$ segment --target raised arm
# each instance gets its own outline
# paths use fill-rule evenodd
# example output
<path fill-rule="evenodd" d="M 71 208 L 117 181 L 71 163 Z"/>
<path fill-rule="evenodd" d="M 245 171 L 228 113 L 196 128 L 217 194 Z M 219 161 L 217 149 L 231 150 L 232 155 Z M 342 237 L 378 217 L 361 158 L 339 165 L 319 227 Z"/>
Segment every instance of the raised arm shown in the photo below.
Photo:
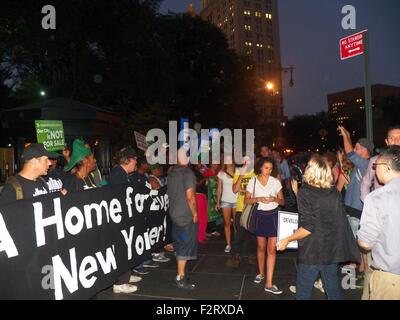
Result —
<path fill-rule="evenodd" d="M 352 152 L 354 150 L 350 134 L 344 127 L 340 126 L 338 128 L 343 139 L 345 153 L 347 154 Z"/>

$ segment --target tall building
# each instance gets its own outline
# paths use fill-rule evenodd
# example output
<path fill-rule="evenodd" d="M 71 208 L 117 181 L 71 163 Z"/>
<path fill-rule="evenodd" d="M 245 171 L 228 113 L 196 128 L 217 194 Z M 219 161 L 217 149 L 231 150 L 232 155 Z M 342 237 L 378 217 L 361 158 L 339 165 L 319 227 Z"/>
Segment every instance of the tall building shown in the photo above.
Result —
<path fill-rule="evenodd" d="M 283 107 L 279 26 L 277 0 L 202 0 L 201 18 L 219 27 L 226 36 L 230 47 L 240 55 L 250 57 L 247 70 L 254 69 L 258 81 L 254 85 L 254 89 L 257 110 L 259 117 L 255 125 L 256 133 L 256 141 L 269 143 L 279 147 L 282 143 L 282 125 L 284 118 Z"/>
<path fill-rule="evenodd" d="M 347 127 L 353 131 L 354 135 L 361 136 L 365 136 L 366 121 L 365 108 L 364 87 L 360 87 L 348 90 L 327 95 L 329 113 L 330 119 L 336 121 L 337 124 Z M 391 104 L 390 99 L 400 99 L 400 87 L 380 84 L 376 84 L 371 86 L 372 98 L 373 121 L 374 133 L 374 141 L 378 144 L 382 144 L 386 133 L 386 126 L 395 123 L 400 122 L 400 119 L 387 119 L 391 111 L 396 114 L 395 110 L 390 110 L 387 108 L 400 108 L 396 103 Z"/>

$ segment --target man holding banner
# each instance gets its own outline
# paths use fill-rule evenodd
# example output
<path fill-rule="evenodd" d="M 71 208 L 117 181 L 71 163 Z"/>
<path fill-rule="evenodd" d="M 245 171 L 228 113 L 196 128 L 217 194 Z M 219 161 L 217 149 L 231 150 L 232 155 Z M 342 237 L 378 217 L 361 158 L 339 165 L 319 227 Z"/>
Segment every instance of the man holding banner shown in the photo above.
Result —
<path fill-rule="evenodd" d="M 130 174 L 131 174 L 136 170 L 137 160 L 137 154 L 135 150 L 131 147 L 127 147 L 120 150 L 119 151 L 116 156 L 118 165 L 113 168 L 110 173 L 108 180 L 109 185 L 127 184 L 132 182 Z M 140 277 L 135 275 L 131 275 L 130 269 L 128 272 L 122 275 L 119 279 L 113 286 L 113 293 L 132 293 L 137 291 L 138 287 L 129 283 L 134 283 L 139 282 L 143 279 Z"/>

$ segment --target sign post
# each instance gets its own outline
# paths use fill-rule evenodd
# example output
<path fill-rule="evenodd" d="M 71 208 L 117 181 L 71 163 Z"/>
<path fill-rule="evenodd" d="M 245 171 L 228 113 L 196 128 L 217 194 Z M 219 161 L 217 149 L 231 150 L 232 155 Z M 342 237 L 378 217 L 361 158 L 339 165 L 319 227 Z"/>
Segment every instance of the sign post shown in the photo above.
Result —
<path fill-rule="evenodd" d="M 145 136 L 136 131 L 134 131 L 135 140 L 137 148 L 145 152 L 147 152 L 146 151 L 148 147 L 147 141 Z"/>
<path fill-rule="evenodd" d="M 365 81 L 365 103 L 366 125 L 366 132 L 367 138 L 371 141 L 373 141 L 372 99 L 371 88 L 370 72 L 369 67 L 369 51 L 368 34 L 368 30 L 364 30 L 356 34 L 351 35 L 345 38 L 340 39 L 340 54 L 341 60 L 345 60 L 352 57 L 364 54 Z"/>

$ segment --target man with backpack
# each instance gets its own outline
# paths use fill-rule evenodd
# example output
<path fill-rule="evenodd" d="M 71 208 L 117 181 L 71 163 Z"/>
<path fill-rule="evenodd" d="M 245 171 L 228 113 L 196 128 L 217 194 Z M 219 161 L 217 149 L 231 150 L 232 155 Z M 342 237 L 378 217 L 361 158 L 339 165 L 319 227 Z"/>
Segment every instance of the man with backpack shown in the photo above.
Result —
<path fill-rule="evenodd" d="M 47 194 L 49 193 L 49 189 L 47 183 L 42 177 L 47 175 L 48 170 L 51 163 L 49 159 L 57 157 L 57 155 L 49 152 L 45 149 L 43 144 L 32 143 L 26 148 L 24 150 L 21 157 L 24 162 L 22 170 L 15 176 L 9 177 L 0 195 L 0 205 L 11 203 L 17 200 L 30 199 L 40 195 Z"/>

